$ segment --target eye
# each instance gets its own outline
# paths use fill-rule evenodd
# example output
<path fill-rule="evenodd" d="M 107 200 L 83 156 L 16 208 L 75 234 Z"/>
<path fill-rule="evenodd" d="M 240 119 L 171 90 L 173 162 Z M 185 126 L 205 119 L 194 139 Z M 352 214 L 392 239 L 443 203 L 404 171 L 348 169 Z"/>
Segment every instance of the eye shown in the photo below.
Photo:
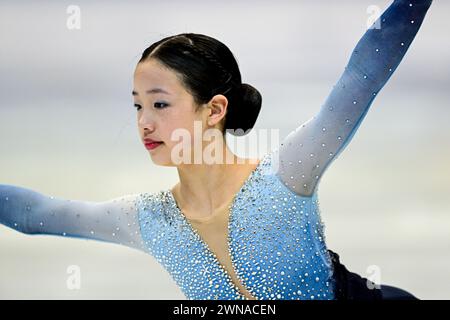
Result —
<path fill-rule="evenodd" d="M 160 109 L 164 108 L 168 106 L 168 104 L 163 102 L 155 102 L 154 104 L 155 108 Z M 161 106 L 159 107 L 157 106 L 159 105 Z M 163 106 L 160 105 L 165 105 Z"/>
<path fill-rule="evenodd" d="M 155 102 L 154 105 L 156 109 L 161 109 L 166 108 L 169 104 L 162 102 Z M 138 112 L 142 107 L 138 104 L 134 104 L 134 106 L 137 110 Z"/>

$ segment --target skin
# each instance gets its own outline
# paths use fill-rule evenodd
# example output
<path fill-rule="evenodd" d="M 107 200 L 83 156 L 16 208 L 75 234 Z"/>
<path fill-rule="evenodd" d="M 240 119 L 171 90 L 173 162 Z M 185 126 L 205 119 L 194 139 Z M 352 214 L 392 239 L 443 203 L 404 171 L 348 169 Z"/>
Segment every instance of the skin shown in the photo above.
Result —
<path fill-rule="evenodd" d="M 180 181 L 171 190 L 179 206 L 187 218 L 198 219 L 204 219 L 225 208 L 230 202 L 251 173 L 261 161 L 258 159 L 240 158 L 229 149 L 222 134 L 218 135 L 220 138 L 205 142 L 201 135 L 194 135 L 194 121 L 200 121 L 202 135 L 207 130 L 213 129 L 222 130 L 228 104 L 227 97 L 219 94 L 212 97 L 208 103 L 202 105 L 196 112 L 194 98 L 183 85 L 175 72 L 165 67 L 155 59 L 149 59 L 137 65 L 134 74 L 134 101 L 137 106 L 137 120 L 138 128 L 141 139 L 148 138 L 164 143 L 152 150 L 148 150 L 153 162 L 158 165 L 169 166 L 176 166 Z M 192 138 L 188 149 L 182 149 L 193 157 L 194 144 L 196 139 L 203 151 L 207 145 L 211 149 L 211 144 L 222 153 L 224 161 L 220 163 L 207 164 L 203 160 L 201 164 L 189 163 L 178 163 L 172 159 L 172 150 L 181 140 L 173 141 L 171 137 L 173 131 L 181 128 L 187 130 Z M 146 92 L 146 91 L 153 88 L 162 88 L 170 94 Z"/>

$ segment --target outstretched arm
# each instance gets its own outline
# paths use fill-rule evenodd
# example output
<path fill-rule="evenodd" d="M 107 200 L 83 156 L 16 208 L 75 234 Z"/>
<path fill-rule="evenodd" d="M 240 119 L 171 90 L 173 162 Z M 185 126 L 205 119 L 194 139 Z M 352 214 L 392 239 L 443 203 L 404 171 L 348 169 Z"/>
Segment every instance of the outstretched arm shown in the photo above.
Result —
<path fill-rule="evenodd" d="M 137 195 L 128 195 L 102 202 L 91 202 L 68 200 L 53 197 L 49 197 L 35 191 L 17 186 L 0 184 L 0 223 L 26 234 L 48 234 L 71 237 L 92 239 L 120 244 L 145 251 L 145 247 L 141 237 L 136 204 Z"/>
<path fill-rule="evenodd" d="M 314 192 L 322 175 L 331 162 L 338 156 L 350 141 L 366 114 L 373 100 L 394 72 L 414 39 L 433 0 L 395 0 L 376 22 L 381 28 L 367 30 L 356 46 L 342 75 L 322 106 L 319 113 L 292 132 L 282 141 L 278 153 L 279 161 L 277 175 L 288 188 L 298 194 L 305 196 L 311 196 Z"/>

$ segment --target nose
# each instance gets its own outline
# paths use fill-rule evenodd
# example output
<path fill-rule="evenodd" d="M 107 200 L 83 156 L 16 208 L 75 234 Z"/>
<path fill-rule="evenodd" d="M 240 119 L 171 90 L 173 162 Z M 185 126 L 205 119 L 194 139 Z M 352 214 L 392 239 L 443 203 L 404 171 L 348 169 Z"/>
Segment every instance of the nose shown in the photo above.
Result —
<path fill-rule="evenodd" d="M 151 116 L 150 112 L 144 110 L 138 116 L 138 125 L 141 129 L 146 130 L 150 130 L 148 131 L 153 132 L 155 129 L 155 121 L 153 116 Z"/>

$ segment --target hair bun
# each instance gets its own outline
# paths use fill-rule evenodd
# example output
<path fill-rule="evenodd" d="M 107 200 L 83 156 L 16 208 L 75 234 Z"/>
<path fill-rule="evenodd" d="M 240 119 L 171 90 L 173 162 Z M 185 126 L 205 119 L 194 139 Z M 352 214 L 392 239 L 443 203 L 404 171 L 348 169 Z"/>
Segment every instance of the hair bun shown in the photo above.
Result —
<path fill-rule="evenodd" d="M 252 86 L 246 83 L 242 83 L 237 93 L 237 105 L 229 108 L 226 119 L 225 128 L 230 134 L 237 136 L 242 136 L 248 133 L 253 127 L 256 121 L 260 111 L 262 103 L 262 97 L 258 90 Z"/>

